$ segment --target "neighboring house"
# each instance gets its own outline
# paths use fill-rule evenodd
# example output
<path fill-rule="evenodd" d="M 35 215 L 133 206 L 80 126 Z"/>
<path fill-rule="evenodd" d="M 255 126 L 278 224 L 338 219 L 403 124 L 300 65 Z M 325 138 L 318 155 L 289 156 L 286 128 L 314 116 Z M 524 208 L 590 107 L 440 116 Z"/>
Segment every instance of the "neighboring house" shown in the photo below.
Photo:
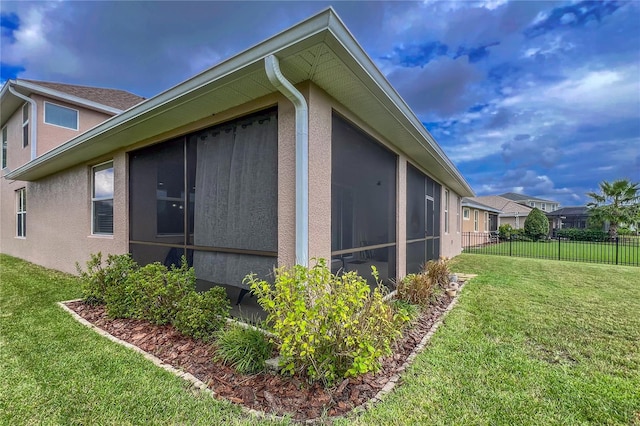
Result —
<path fill-rule="evenodd" d="M 554 235 L 557 229 L 573 228 L 586 229 L 589 215 L 588 208 L 585 206 L 574 206 L 572 207 L 564 207 L 546 214 L 550 222 L 550 231 L 551 235 Z"/>
<path fill-rule="evenodd" d="M 480 196 L 471 198 L 472 201 L 478 202 L 500 211 L 498 216 L 499 220 L 499 225 L 509 224 L 515 229 L 520 229 L 524 227 L 524 222 L 532 208 L 523 205 L 503 197 L 499 196 Z"/>
<path fill-rule="evenodd" d="M 504 193 L 499 196 L 526 206 L 533 208 L 535 207 L 544 212 L 551 212 L 558 209 L 561 205 L 557 202 L 552 200 L 548 200 L 535 197 L 523 194 L 515 193 Z"/>
<path fill-rule="evenodd" d="M 86 131 L 80 110 L 80 129 L 66 138 L 70 140 L 45 152 L 39 147 L 31 157 L 22 149 L 22 98 L 5 95 L 14 106 L 11 114 L 3 115 L 2 126 L 9 126 L 8 163 L 2 182 L 2 252 L 63 271 L 74 272 L 76 260 L 82 264 L 92 252 L 131 253 L 138 262 L 175 263 L 185 253 L 203 289 L 215 283 L 243 287 L 242 278 L 250 271 L 267 278 L 275 265 L 307 264 L 311 258 L 330 258 L 334 269 L 357 270 L 369 277 L 372 265 L 377 267 L 382 279 L 397 279 L 417 270 L 424 260 L 461 253 L 461 198 L 474 195 L 466 180 L 330 8 L 297 25 Z M 19 90 L 20 80 L 8 82 L 3 89 L 2 106 L 4 112 L 5 90 Z M 30 92 L 21 95 L 31 100 L 37 94 Z"/>
<path fill-rule="evenodd" d="M 469 198 L 467 197 L 462 199 L 462 215 L 463 219 L 462 232 L 473 232 L 488 233 L 493 231 L 497 231 L 500 224 L 499 217 L 502 211 L 475 200 L 479 197 Z"/>

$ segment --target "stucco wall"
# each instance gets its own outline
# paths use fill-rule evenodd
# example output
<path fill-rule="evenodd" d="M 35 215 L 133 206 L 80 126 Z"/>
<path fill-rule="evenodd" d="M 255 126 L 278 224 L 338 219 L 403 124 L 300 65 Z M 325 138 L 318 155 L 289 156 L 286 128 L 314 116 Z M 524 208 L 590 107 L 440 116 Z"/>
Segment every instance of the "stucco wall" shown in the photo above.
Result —
<path fill-rule="evenodd" d="M 2 179 L 2 231 L 0 251 L 40 265 L 71 273 L 75 273 L 75 262 L 79 261 L 83 266 L 90 253 L 101 251 L 105 256 L 110 253 L 123 253 L 128 251 L 126 236 L 128 232 L 126 213 L 126 161 L 124 153 L 120 153 L 114 157 L 107 157 L 53 175 L 35 182 L 6 181 Z M 114 159 L 114 236 L 91 236 L 91 166 L 107 160 Z M 16 238 L 15 191 L 26 186 L 27 207 L 26 212 L 26 238 Z"/>
<path fill-rule="evenodd" d="M 31 96 L 37 103 L 38 127 L 37 156 L 50 150 L 92 128 L 111 117 L 110 115 L 91 110 L 61 101 L 50 99 L 37 95 Z M 57 105 L 73 109 L 78 111 L 78 131 L 50 124 L 44 122 L 45 109 L 44 106 L 44 101 Z"/>
<path fill-rule="evenodd" d="M 449 221 L 448 232 L 445 232 L 445 215 L 444 213 L 445 193 L 446 188 L 443 184 L 441 198 L 442 202 L 441 211 L 441 255 L 447 257 L 453 257 L 461 253 L 462 247 L 461 235 L 457 223 L 458 217 L 456 213 L 459 197 L 456 193 L 449 189 L 450 196 L 449 203 Z"/>
<path fill-rule="evenodd" d="M 23 148 L 22 133 L 22 106 L 6 121 L 7 135 L 7 168 L 4 172 L 14 170 L 30 160 L 30 155 L 31 145 Z M 31 144 L 31 130 L 29 130 L 29 139 Z"/>
<path fill-rule="evenodd" d="M 485 232 L 485 214 L 484 216 L 485 211 L 477 209 L 470 207 L 463 207 L 463 209 L 469 208 L 469 219 L 463 219 L 463 232 L 476 232 L 480 233 Z M 478 213 L 478 229 L 477 232 L 474 228 L 474 213 L 476 210 Z M 487 229 L 489 229 L 489 223 L 487 223 Z M 504 223 L 504 220 L 501 220 L 501 223 Z"/>

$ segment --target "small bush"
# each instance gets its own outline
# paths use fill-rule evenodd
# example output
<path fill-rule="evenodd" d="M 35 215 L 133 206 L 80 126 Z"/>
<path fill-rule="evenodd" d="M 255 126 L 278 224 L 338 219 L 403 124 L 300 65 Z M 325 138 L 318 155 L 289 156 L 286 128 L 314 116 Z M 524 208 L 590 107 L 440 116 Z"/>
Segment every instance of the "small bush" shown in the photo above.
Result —
<path fill-rule="evenodd" d="M 379 369 L 379 357 L 391 353 L 391 342 L 400 335 L 399 326 L 403 318 L 394 315 L 390 305 L 385 302 L 380 287 L 371 290 L 365 279 L 352 272 L 334 276 L 326 265 L 326 261 L 322 258 L 311 269 L 298 265 L 290 269 L 284 268 L 276 269 L 274 284 L 259 280 L 252 274 L 245 278 L 264 310 L 268 313 L 267 324 L 271 326 L 279 346 L 282 372 L 292 374 L 297 372 L 305 374 L 312 380 L 323 380 L 327 386 L 339 378 L 353 376 Z M 377 271 L 373 270 L 377 281 Z"/>
<path fill-rule="evenodd" d="M 189 268 L 184 257 L 181 266 L 168 268 L 159 262 L 148 264 L 140 268 L 131 275 L 127 283 L 127 291 L 135 304 L 133 315 L 135 318 L 148 320 L 153 323 L 161 325 L 173 322 L 178 311 L 178 303 L 189 294 L 195 292 L 195 275 L 193 268 Z"/>
<path fill-rule="evenodd" d="M 548 234 L 549 230 L 549 221 L 545 214 L 539 209 L 534 207 L 529 213 L 526 219 L 525 218 L 524 229 L 525 235 L 534 240 L 544 239 Z"/>
<path fill-rule="evenodd" d="M 511 238 L 512 232 L 513 234 L 514 228 L 509 224 L 503 224 L 499 226 L 498 230 L 500 239 L 507 239 Z"/>
<path fill-rule="evenodd" d="M 601 230 L 597 230 L 576 228 L 566 228 L 564 229 L 560 229 L 556 231 L 556 236 L 559 238 L 564 238 L 575 241 L 605 241 L 609 239 L 608 233 Z"/>
<path fill-rule="evenodd" d="M 405 317 L 407 323 L 412 321 L 420 315 L 421 309 L 420 305 L 410 303 L 404 300 L 400 299 L 395 299 L 392 303 L 393 310 L 395 315 L 399 315 Z"/>
<path fill-rule="evenodd" d="M 217 346 L 215 359 L 222 361 L 226 365 L 232 365 L 240 374 L 250 374 L 257 373 L 264 370 L 265 366 L 265 361 L 271 357 L 273 350 L 273 346 L 269 341 L 265 334 L 258 330 L 250 328 L 245 328 L 238 325 L 233 325 L 217 333 Z"/>
<path fill-rule="evenodd" d="M 424 268 L 424 270 L 427 276 L 434 284 L 439 286 L 442 288 L 446 288 L 449 283 L 449 277 L 450 273 L 448 265 L 450 260 L 442 255 L 438 260 L 432 260 L 428 261 Z"/>
<path fill-rule="evenodd" d="M 397 287 L 397 297 L 401 300 L 414 305 L 427 306 L 430 302 L 433 294 L 434 286 L 434 281 L 425 272 L 415 274 L 410 274 L 404 277 Z"/>
<path fill-rule="evenodd" d="M 86 271 L 83 271 L 78 262 L 76 262 L 76 267 L 81 279 L 81 287 L 83 300 L 89 304 L 104 304 L 111 293 L 125 287 L 130 274 L 138 269 L 137 263 L 133 260 L 129 254 L 115 255 L 109 255 L 106 260 L 106 265 L 104 265 L 101 252 L 90 255 L 90 260 L 86 262 Z"/>
<path fill-rule="evenodd" d="M 221 329 L 225 323 L 225 320 L 229 315 L 231 307 L 224 288 L 220 287 L 214 287 L 203 293 L 194 291 L 189 293 L 178 302 L 178 308 L 173 323 L 177 330 L 186 335 L 209 342 L 213 337 L 215 332 Z"/>

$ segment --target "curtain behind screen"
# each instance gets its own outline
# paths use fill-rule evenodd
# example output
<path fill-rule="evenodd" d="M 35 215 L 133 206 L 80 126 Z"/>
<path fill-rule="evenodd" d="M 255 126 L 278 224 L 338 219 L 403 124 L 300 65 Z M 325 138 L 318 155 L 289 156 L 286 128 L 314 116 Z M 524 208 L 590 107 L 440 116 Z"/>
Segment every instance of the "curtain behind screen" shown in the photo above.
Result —
<path fill-rule="evenodd" d="M 194 228 L 194 245 L 199 246 L 277 252 L 277 120 L 274 114 L 237 122 L 205 132 L 197 136 L 197 159 L 195 183 Z M 255 255 L 196 251 L 194 255 L 194 267 L 198 278 L 219 283 L 241 286 L 241 281 L 247 273 L 254 272 L 262 276 L 268 274 L 277 262 L 276 258 Z"/>

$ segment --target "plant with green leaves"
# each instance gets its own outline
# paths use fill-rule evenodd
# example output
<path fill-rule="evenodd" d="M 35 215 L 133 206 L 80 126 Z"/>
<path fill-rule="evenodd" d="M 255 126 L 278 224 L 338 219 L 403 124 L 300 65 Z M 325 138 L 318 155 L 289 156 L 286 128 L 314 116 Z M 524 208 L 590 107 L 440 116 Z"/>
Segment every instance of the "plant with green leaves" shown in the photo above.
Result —
<path fill-rule="evenodd" d="M 397 295 L 398 299 L 414 305 L 418 305 L 424 307 L 429 305 L 436 286 L 434 281 L 424 272 L 416 274 L 410 274 L 406 276 L 398 283 L 397 290 Z"/>
<path fill-rule="evenodd" d="M 623 223 L 636 225 L 640 224 L 640 183 L 634 183 L 626 179 L 619 179 L 612 182 L 604 181 L 599 184 L 600 193 L 590 192 L 586 194 L 593 200 L 587 204 L 589 208 L 590 220 L 596 223 L 609 222 L 609 236 L 616 239 L 618 227 Z"/>
<path fill-rule="evenodd" d="M 118 289 L 124 287 L 131 273 L 135 272 L 138 268 L 137 263 L 133 260 L 129 254 L 114 255 L 110 254 L 104 262 L 101 253 L 90 254 L 90 260 L 86 262 L 86 270 L 82 269 L 77 261 L 76 268 L 81 279 L 82 296 L 85 303 L 92 304 L 104 304 L 109 295 Z"/>
<path fill-rule="evenodd" d="M 381 356 L 391 354 L 391 342 L 399 336 L 401 327 L 409 318 L 404 315 L 395 315 L 389 304 L 383 300 L 383 292 L 381 284 L 371 290 L 366 280 L 353 271 L 336 275 L 332 274 L 324 259 L 320 259 L 314 266 L 309 268 L 299 265 L 289 268 L 282 267 L 275 270 L 275 280 L 273 285 L 252 275 L 248 275 L 245 280 L 268 315 L 266 320 L 276 337 L 275 341 L 279 346 L 282 372 L 290 374 L 301 373 L 307 375 L 310 380 L 322 380 L 327 386 L 340 378 L 354 376 L 379 369 Z M 378 280 L 377 270 L 372 266 L 374 277 Z"/>
<path fill-rule="evenodd" d="M 202 293 L 195 291 L 191 291 L 184 297 L 178 301 L 176 313 L 172 323 L 180 333 L 205 341 L 213 340 L 215 332 L 221 329 L 225 323 L 230 311 L 231 307 L 224 288 L 217 286 Z"/>
<path fill-rule="evenodd" d="M 449 277 L 450 273 L 449 266 L 450 259 L 444 256 L 440 256 L 438 260 L 429 260 L 423 268 L 423 270 L 427 277 L 431 279 L 435 285 L 437 285 L 442 288 L 446 288 L 449 283 Z"/>
<path fill-rule="evenodd" d="M 265 370 L 265 361 L 271 357 L 273 350 L 273 345 L 265 334 L 261 331 L 257 329 L 238 325 L 231 325 L 217 333 L 216 346 L 216 355 L 214 359 L 222 361 L 226 365 L 232 365 L 240 374 L 253 374 Z"/>
<path fill-rule="evenodd" d="M 548 234 L 549 230 L 549 221 L 545 214 L 540 210 L 535 207 L 529 212 L 524 224 L 524 229 L 525 235 L 534 240 L 544 239 Z"/>

